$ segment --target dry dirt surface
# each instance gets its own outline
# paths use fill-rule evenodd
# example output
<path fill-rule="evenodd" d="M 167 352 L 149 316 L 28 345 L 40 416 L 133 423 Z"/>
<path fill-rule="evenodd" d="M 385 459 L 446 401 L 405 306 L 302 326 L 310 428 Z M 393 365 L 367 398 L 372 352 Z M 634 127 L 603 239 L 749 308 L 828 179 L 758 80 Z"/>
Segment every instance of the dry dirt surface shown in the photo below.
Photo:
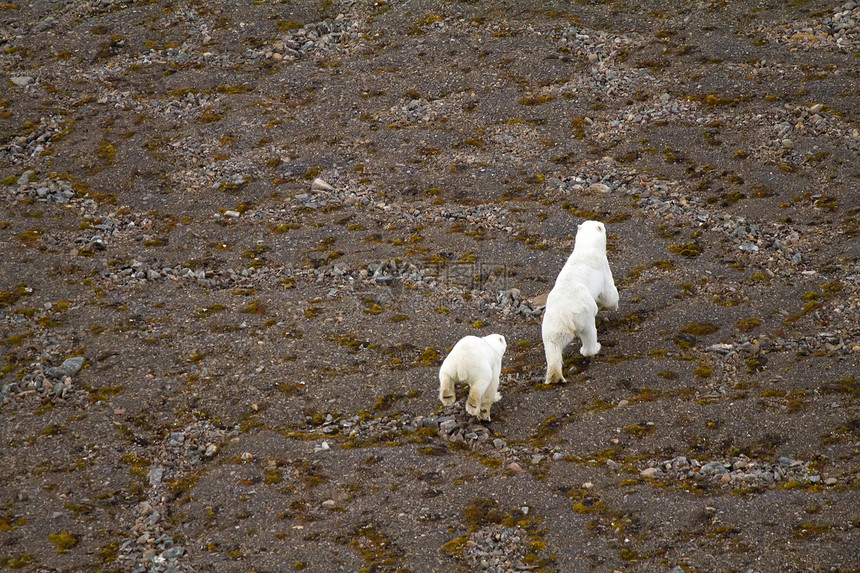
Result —
<path fill-rule="evenodd" d="M 28 571 L 221 572 L 541 571 L 714 572 L 860 571 L 860 90 L 860 6 L 828 0 L 696 1 L 252 1 L 14 0 L 0 5 L 0 569 Z M 566 384 L 545 386 L 540 295 L 548 291 L 572 246 L 577 225 L 588 218 L 604 221 L 621 307 L 598 314 L 599 355 L 585 360 L 576 341 L 565 352 Z M 497 332 L 508 338 L 500 393 L 488 423 L 464 413 L 465 385 L 458 385 L 458 403 L 443 409 L 438 398 L 438 366 L 459 337 Z"/>

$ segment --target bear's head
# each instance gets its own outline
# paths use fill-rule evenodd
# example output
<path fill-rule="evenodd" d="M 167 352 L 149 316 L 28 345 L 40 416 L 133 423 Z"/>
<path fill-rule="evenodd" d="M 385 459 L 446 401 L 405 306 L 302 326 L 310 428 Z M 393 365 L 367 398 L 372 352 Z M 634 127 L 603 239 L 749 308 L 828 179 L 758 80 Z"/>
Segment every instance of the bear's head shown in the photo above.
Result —
<path fill-rule="evenodd" d="M 579 224 L 574 243 L 575 247 L 592 248 L 599 246 L 605 251 L 606 241 L 606 232 L 604 224 L 598 221 L 589 220 Z"/>
<path fill-rule="evenodd" d="M 499 334 L 491 334 L 483 337 L 486 342 L 492 347 L 501 355 L 503 355 L 506 349 L 506 340 L 504 336 Z"/>

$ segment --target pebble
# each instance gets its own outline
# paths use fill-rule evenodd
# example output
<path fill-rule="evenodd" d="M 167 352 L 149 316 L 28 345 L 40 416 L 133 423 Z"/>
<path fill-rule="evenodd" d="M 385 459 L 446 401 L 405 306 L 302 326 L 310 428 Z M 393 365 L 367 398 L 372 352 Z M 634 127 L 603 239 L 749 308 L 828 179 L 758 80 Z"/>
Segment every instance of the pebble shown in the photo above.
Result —
<path fill-rule="evenodd" d="M 34 81 L 32 77 L 28 76 L 10 76 L 10 81 L 17 86 L 22 87 L 26 86 L 30 84 Z"/>
<path fill-rule="evenodd" d="M 660 468 L 662 472 L 655 475 L 653 479 L 665 479 L 671 481 L 691 479 L 698 482 L 707 481 L 729 488 L 744 488 L 753 486 L 766 487 L 774 487 L 786 479 L 803 483 L 817 483 L 821 478 L 808 472 L 808 463 L 785 457 L 779 459 L 777 465 L 770 463 L 751 459 L 744 456 L 725 461 L 713 461 L 703 464 L 694 459 L 689 460 L 681 455 L 670 460 L 661 462 L 652 460 L 647 468 L 640 471 L 640 475 L 647 471 Z"/>

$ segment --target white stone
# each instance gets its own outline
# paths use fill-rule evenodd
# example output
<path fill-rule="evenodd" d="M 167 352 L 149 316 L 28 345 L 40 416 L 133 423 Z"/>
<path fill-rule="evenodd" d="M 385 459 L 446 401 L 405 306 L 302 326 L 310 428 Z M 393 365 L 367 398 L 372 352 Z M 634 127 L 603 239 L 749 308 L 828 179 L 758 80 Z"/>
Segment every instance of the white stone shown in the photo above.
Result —
<path fill-rule="evenodd" d="M 334 191 L 335 189 L 327 182 L 323 179 L 318 177 L 312 181 L 311 190 L 318 191 Z"/>

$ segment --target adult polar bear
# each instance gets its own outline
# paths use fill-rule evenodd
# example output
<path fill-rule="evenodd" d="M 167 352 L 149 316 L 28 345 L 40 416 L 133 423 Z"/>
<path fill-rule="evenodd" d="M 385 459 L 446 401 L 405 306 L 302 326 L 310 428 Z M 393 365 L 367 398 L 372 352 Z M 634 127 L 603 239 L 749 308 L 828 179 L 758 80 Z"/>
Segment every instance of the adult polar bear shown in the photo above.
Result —
<path fill-rule="evenodd" d="M 466 412 L 483 420 L 490 421 L 490 407 L 502 398 L 498 390 L 502 359 L 506 349 L 506 340 L 501 334 L 491 334 L 480 338 L 472 335 L 464 337 L 457 342 L 443 362 L 439 372 L 440 386 L 439 397 L 443 405 L 452 405 L 456 400 L 454 383 L 458 381 L 468 383 L 470 390 L 466 404 Z"/>
<path fill-rule="evenodd" d="M 574 250 L 564 265 L 547 299 L 542 325 L 542 336 L 547 362 L 546 383 L 564 382 L 562 354 L 565 347 L 578 335 L 582 343 L 580 353 L 587 357 L 597 354 L 602 349 L 597 339 L 595 319 L 599 307 L 617 310 L 619 297 L 606 256 L 606 231 L 603 223 L 596 221 L 586 221 L 579 225 L 575 239 Z"/>

